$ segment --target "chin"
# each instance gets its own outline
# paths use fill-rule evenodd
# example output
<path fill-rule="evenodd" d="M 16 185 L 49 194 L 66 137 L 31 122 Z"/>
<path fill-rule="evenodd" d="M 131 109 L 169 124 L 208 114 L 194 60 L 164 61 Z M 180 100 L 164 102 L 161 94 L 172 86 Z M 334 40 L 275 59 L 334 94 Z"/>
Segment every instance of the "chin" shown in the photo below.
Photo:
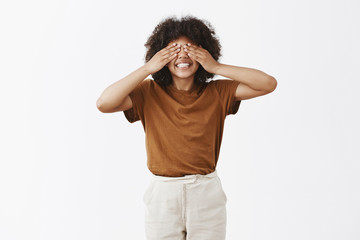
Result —
<path fill-rule="evenodd" d="M 179 78 L 189 78 L 194 76 L 194 74 L 177 74 L 176 76 Z"/>
<path fill-rule="evenodd" d="M 175 74 L 172 76 L 176 76 L 174 77 L 181 79 L 185 79 L 194 78 L 194 75 L 196 74 Z"/>
<path fill-rule="evenodd" d="M 194 70 L 192 71 L 186 71 L 180 72 L 182 71 L 176 71 L 172 72 L 172 75 L 178 78 L 180 78 L 187 79 L 195 76 L 196 71 Z"/>

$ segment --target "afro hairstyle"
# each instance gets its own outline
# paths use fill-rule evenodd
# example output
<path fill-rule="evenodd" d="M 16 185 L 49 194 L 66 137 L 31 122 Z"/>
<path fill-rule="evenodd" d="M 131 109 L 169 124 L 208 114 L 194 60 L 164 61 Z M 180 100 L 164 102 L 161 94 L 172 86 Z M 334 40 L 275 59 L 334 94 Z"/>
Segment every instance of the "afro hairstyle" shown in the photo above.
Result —
<path fill-rule="evenodd" d="M 199 19 L 192 16 L 186 16 L 179 19 L 173 17 L 169 17 L 161 21 L 155 28 L 145 44 L 144 45 L 147 49 L 145 57 L 145 62 L 147 62 L 159 51 L 166 47 L 170 42 L 175 40 L 182 36 L 185 36 L 192 40 L 193 43 L 207 50 L 217 62 L 221 54 L 221 46 L 219 41 L 212 26 L 208 21 Z M 167 86 L 172 83 L 172 77 L 168 68 L 165 66 L 157 72 L 152 74 L 154 81 L 163 87 Z M 199 67 L 195 74 L 194 79 L 194 84 L 204 83 L 209 79 L 214 77 L 214 74 L 207 72 L 200 64 Z"/>

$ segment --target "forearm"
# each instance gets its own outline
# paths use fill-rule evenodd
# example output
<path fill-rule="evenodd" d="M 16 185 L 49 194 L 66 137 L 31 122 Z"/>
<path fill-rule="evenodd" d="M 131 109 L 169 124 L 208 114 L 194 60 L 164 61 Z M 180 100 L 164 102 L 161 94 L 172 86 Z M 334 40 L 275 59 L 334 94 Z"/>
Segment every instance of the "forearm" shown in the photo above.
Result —
<path fill-rule="evenodd" d="M 251 68 L 241 67 L 228 65 L 219 63 L 214 73 L 240 82 L 246 85 L 255 90 L 259 90 L 272 91 L 276 86 L 276 82 L 275 78 L 259 70 Z"/>
<path fill-rule="evenodd" d="M 108 109 L 112 109 L 120 105 L 128 95 L 132 92 L 134 88 L 148 76 L 151 74 L 147 69 L 145 64 L 143 66 L 134 71 L 125 77 L 115 82 L 106 88 L 98 99 L 96 103 L 98 108 Z"/>

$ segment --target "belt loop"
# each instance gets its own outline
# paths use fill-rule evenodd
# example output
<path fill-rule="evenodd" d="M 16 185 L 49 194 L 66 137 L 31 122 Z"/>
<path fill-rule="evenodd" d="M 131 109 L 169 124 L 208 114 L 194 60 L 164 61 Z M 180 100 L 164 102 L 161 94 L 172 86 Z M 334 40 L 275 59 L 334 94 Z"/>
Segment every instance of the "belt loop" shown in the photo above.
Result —
<path fill-rule="evenodd" d="M 192 183 L 196 183 L 198 179 L 198 175 L 194 175 Z"/>

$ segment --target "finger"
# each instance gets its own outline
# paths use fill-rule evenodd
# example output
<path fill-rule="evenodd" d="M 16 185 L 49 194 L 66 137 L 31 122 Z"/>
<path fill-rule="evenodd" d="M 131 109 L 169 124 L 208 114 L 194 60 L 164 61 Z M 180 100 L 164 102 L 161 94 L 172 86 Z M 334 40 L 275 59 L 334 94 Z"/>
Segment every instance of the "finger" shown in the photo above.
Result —
<path fill-rule="evenodd" d="M 177 53 L 172 54 L 168 59 L 168 63 L 169 62 L 174 59 L 177 55 Z"/>
<path fill-rule="evenodd" d="M 165 64 L 169 62 L 174 59 L 177 55 L 176 51 L 175 53 L 169 53 L 163 56 L 162 55 L 161 62 L 163 62 Z"/>
<path fill-rule="evenodd" d="M 186 45 L 193 48 L 197 49 L 206 50 L 200 45 L 196 45 L 189 43 L 186 44 Z"/>
<path fill-rule="evenodd" d="M 190 43 L 189 43 L 185 44 L 186 49 L 187 48 L 194 49 L 198 49 L 202 48 L 198 46 Z"/>
<path fill-rule="evenodd" d="M 186 46 L 185 49 L 191 51 L 200 52 L 204 52 L 204 49 L 201 48 L 197 46 L 189 45 L 191 46 Z"/>
<path fill-rule="evenodd" d="M 184 51 L 188 54 L 197 54 L 198 52 L 195 48 L 185 47 L 184 46 Z"/>
<path fill-rule="evenodd" d="M 188 56 L 196 61 L 200 63 L 203 62 L 204 58 L 205 60 L 205 54 L 204 56 L 201 52 L 197 51 L 194 51 L 194 50 L 192 51 L 188 51 Z"/>
<path fill-rule="evenodd" d="M 170 49 L 167 49 L 169 50 L 163 52 L 162 55 L 163 58 L 169 58 L 167 57 L 174 55 L 172 54 L 176 54 L 181 51 L 181 47 L 178 45 Z"/>
<path fill-rule="evenodd" d="M 186 52 L 201 58 L 206 58 L 208 57 L 208 53 L 207 50 L 197 46 L 191 45 L 193 46 L 188 46 L 185 51 L 186 51 Z"/>
<path fill-rule="evenodd" d="M 176 43 L 174 43 L 165 48 L 167 50 L 171 50 L 169 51 L 174 50 L 175 50 L 181 47 L 180 46 L 180 45 Z"/>
<path fill-rule="evenodd" d="M 167 64 L 177 57 L 177 53 L 173 53 L 175 54 L 169 55 L 167 56 L 169 57 L 162 59 L 162 63 L 165 67 L 165 64 L 167 67 Z"/>
<path fill-rule="evenodd" d="M 177 46 L 177 43 L 172 43 L 174 44 L 171 44 L 164 48 L 165 49 L 170 49 Z"/>
<path fill-rule="evenodd" d="M 161 51 L 161 52 L 163 56 L 166 55 L 170 53 L 172 53 L 180 51 L 180 45 L 174 44 L 176 45 L 171 45 L 167 47 L 162 50 Z"/>
<path fill-rule="evenodd" d="M 166 47 L 165 47 L 157 52 L 158 55 L 163 55 L 175 48 L 176 48 L 176 43 L 170 45 Z"/>
<path fill-rule="evenodd" d="M 203 53 L 197 50 L 193 49 L 187 49 L 183 50 L 191 57 L 194 57 L 198 59 L 198 58 L 202 58 L 204 55 Z"/>
<path fill-rule="evenodd" d="M 193 59 L 199 62 L 200 59 L 198 55 L 192 53 L 188 53 L 188 56 Z"/>
<path fill-rule="evenodd" d="M 175 57 L 173 56 L 177 56 L 177 52 L 171 52 L 167 53 L 167 54 L 163 56 L 163 59 L 169 59 Z"/>

